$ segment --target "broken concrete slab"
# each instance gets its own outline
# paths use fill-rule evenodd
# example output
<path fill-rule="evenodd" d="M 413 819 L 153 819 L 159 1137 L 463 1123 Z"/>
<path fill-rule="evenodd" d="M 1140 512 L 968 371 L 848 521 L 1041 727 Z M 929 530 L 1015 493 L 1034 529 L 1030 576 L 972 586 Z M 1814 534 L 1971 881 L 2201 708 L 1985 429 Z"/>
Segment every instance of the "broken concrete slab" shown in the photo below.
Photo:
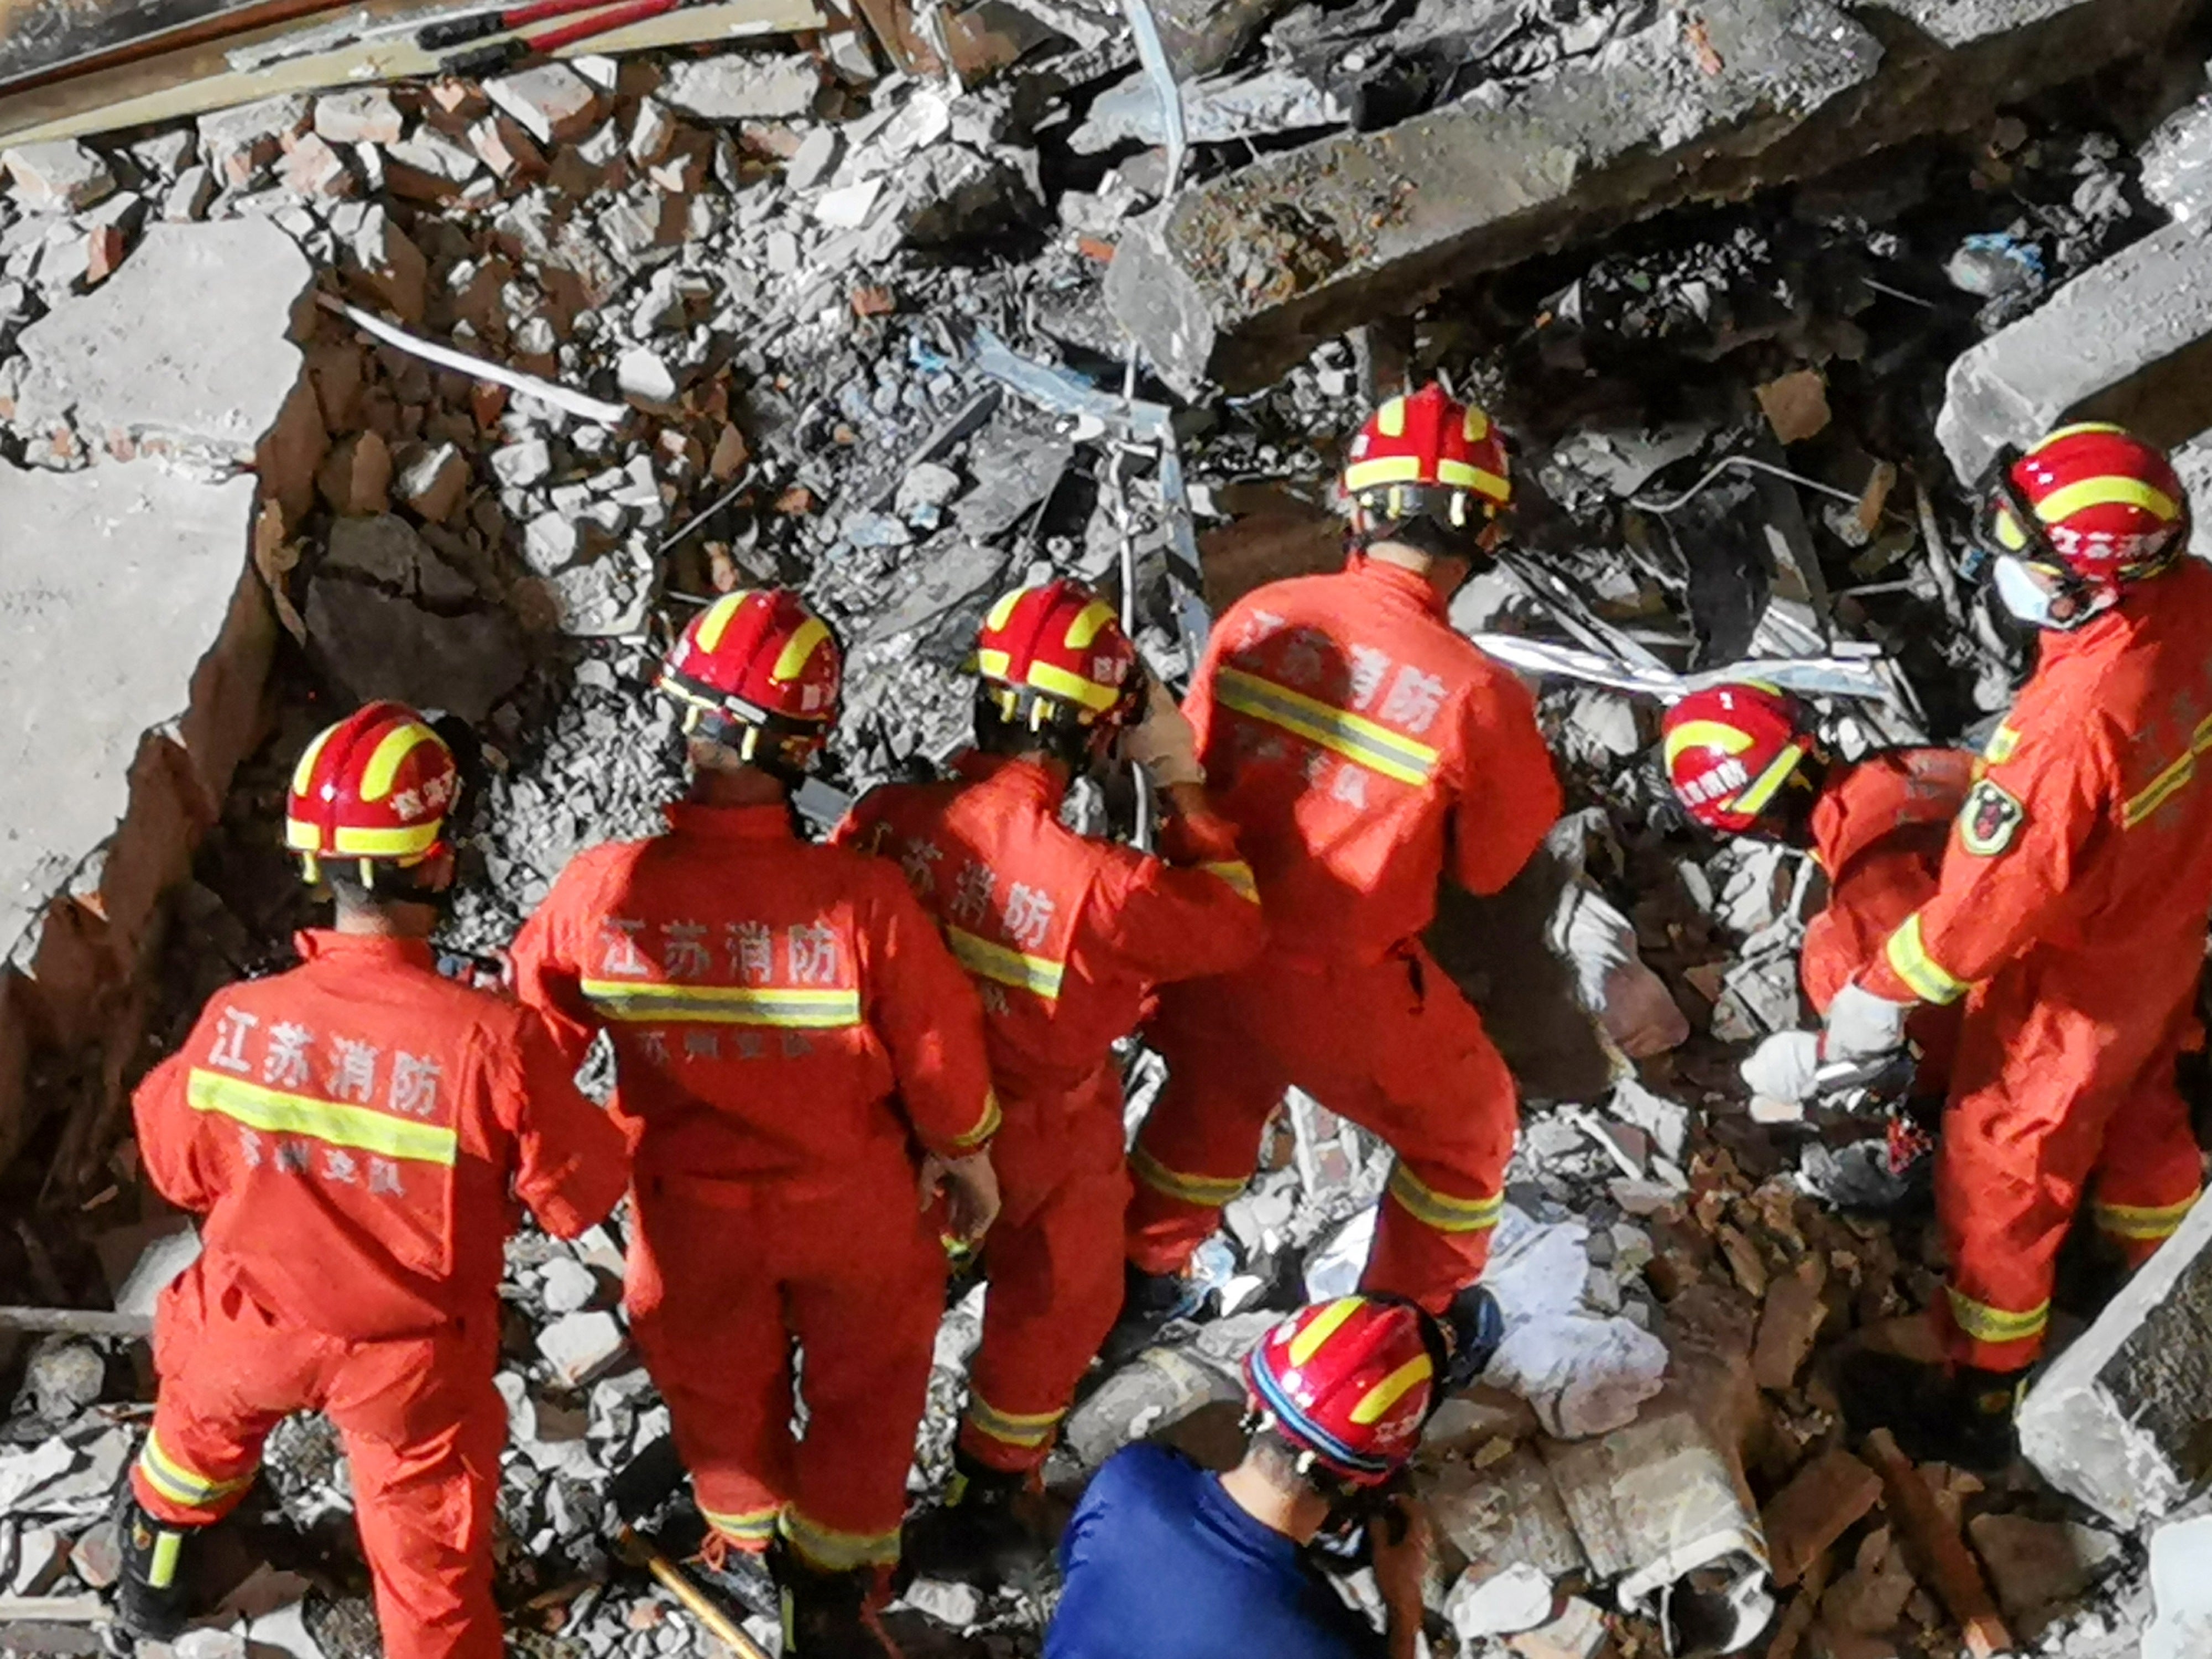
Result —
<path fill-rule="evenodd" d="M 2004 1613 L 2021 1621 L 2054 1604 L 2073 1601 L 2118 1564 L 2123 1550 L 2113 1534 L 2077 1523 L 2046 1522 L 2023 1515 L 1988 1513 L 1974 1516 L 1966 1528 L 1973 1547 L 1984 1563 Z"/>
<path fill-rule="evenodd" d="M 1996 0 L 1967 8 L 1917 5 L 1909 27 L 1882 9 L 1725 0 L 1698 13 L 1663 12 L 1646 31 L 1520 87 L 1492 86 L 1382 132 L 1346 134 L 1273 155 L 1192 188 L 1127 228 L 1104 283 L 1109 304 L 1170 384 L 1189 395 L 1210 380 L 1237 392 L 1255 389 L 1351 325 L 1416 307 L 1446 286 L 1696 198 L 1729 198 L 1822 170 L 1921 132 L 1972 127 L 2008 99 L 2140 52 L 2163 38 L 2182 9 L 2176 0 Z"/>
<path fill-rule="evenodd" d="M 2212 224 L 2200 217 L 2172 224 L 2128 246 L 2063 286 L 2041 307 L 1959 356 L 1951 367 L 1936 434 L 1959 478 L 1972 485 L 2002 445 L 2027 446 L 2070 417 L 2114 419 L 2162 446 L 2176 443 L 2212 426 Z"/>
<path fill-rule="evenodd" d="M 0 164 L 13 184 L 18 200 L 34 211 L 51 213 L 73 212 L 100 200 L 116 187 L 115 175 L 104 159 L 73 139 L 58 139 L 12 148 L 0 154 Z"/>
<path fill-rule="evenodd" d="M 2212 1398 L 2212 1205 L 2199 1204 L 2149 1262 L 2139 1269 L 2088 1329 L 2051 1363 L 2021 1401 L 2015 1419 L 2023 1454 L 2049 1483 L 2130 1531 L 2174 1510 L 2212 1477 L 2212 1444 L 2203 1433 L 2205 1401 Z"/>
<path fill-rule="evenodd" d="M 821 84 L 821 71 L 812 58 L 803 56 L 769 58 L 741 54 L 727 54 L 672 64 L 659 94 L 664 102 L 696 118 L 714 122 L 785 118 L 809 114 Z"/>
<path fill-rule="evenodd" d="M 26 361 L 13 422 L 27 441 L 70 425 L 92 446 L 118 455 L 152 454 L 217 472 L 256 466 L 270 490 L 307 510 L 325 434 L 298 344 L 312 330 L 312 267 L 289 235 L 264 218 L 201 225 L 155 225 L 120 272 L 90 295 L 67 301 L 22 331 L 18 345 Z"/>

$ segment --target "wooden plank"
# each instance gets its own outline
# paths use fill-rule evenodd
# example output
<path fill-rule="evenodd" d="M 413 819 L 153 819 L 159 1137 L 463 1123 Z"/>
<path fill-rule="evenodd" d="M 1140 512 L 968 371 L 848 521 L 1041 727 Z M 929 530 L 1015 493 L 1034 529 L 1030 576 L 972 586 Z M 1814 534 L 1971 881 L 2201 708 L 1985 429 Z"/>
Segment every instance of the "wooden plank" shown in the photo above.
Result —
<path fill-rule="evenodd" d="M 1864 1443 L 1867 1460 L 1883 1478 L 1890 1512 L 1933 1577 L 1938 1595 L 1960 1626 L 1966 1646 L 1974 1659 L 1995 1659 L 2015 1646 L 1977 1563 L 1958 1530 L 1939 1509 L 1917 1468 L 1902 1451 L 1887 1429 L 1875 1429 Z"/>
<path fill-rule="evenodd" d="M 241 73 L 228 68 L 227 52 L 276 37 L 282 30 L 270 30 L 191 50 L 175 63 L 168 54 L 0 99 L 0 146 L 82 136 L 169 121 L 283 94 L 432 76 L 441 54 L 426 53 L 406 34 L 397 35 Z M 720 3 L 684 8 L 564 47 L 555 55 L 565 58 L 726 40 L 820 28 L 825 21 L 812 0 L 724 0 Z"/>
<path fill-rule="evenodd" d="M 44 83 L 64 73 L 118 62 L 333 9 L 343 0 L 0 0 L 0 88 L 13 89 Z"/>

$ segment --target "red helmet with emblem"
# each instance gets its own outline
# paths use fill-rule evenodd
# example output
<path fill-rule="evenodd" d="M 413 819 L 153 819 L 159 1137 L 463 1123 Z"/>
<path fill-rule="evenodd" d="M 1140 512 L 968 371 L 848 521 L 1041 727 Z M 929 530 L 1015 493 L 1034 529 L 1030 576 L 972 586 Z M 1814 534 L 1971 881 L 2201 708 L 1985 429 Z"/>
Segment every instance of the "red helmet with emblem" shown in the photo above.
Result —
<path fill-rule="evenodd" d="M 1367 534 L 1423 515 L 1455 528 L 1475 532 L 1505 507 L 1512 496 L 1508 459 L 1502 436 L 1483 409 L 1454 400 L 1439 385 L 1432 383 L 1414 394 L 1391 398 L 1375 410 L 1352 442 L 1341 482 L 1342 495 L 1353 508 L 1356 526 Z"/>
<path fill-rule="evenodd" d="M 1702 689 L 1685 696 L 1668 710 L 1662 722 L 1662 750 L 1668 777 L 1678 799 L 1696 822 L 1717 831 L 1738 835 L 1752 829 L 1815 746 L 1813 722 L 1803 703 L 1770 684 L 1746 682 Z"/>
<path fill-rule="evenodd" d="M 325 730 L 310 743 L 295 765 L 287 802 L 286 845 L 301 858 L 308 881 L 320 880 L 322 862 L 336 858 L 356 860 L 363 886 L 374 887 L 377 866 L 404 869 L 420 865 L 444 848 L 445 823 L 459 795 L 460 776 L 452 750 L 422 714 L 404 703 L 374 702 Z"/>
<path fill-rule="evenodd" d="M 684 707 L 686 732 L 736 750 L 744 761 L 788 771 L 801 771 L 824 744 L 837 714 L 842 681 L 842 651 L 829 628 L 795 593 L 781 588 L 735 591 L 722 596 L 693 618 L 671 651 L 655 683 Z"/>
<path fill-rule="evenodd" d="M 1009 592 L 996 601 L 981 628 L 974 664 L 1001 717 L 1035 731 L 1052 726 L 1121 726 L 1132 715 L 1142 683 L 1137 653 L 1112 606 L 1073 580 L 1058 580 Z"/>
<path fill-rule="evenodd" d="M 1243 1373 L 1253 1401 L 1284 1438 L 1329 1473 L 1357 1486 L 1380 1484 L 1407 1460 L 1417 1446 L 1435 1387 L 1437 1358 L 1420 1310 L 1408 1302 L 1354 1295 L 1308 1307 L 1277 1326 L 1246 1357 Z"/>
<path fill-rule="evenodd" d="M 2164 571 L 2186 549 L 2191 531 L 2186 493 L 2166 455 L 2115 425 L 2087 422 L 2059 428 L 2024 453 L 2002 452 L 1990 468 L 1977 538 L 1986 554 L 2010 554 L 2092 587 L 2111 588 Z"/>

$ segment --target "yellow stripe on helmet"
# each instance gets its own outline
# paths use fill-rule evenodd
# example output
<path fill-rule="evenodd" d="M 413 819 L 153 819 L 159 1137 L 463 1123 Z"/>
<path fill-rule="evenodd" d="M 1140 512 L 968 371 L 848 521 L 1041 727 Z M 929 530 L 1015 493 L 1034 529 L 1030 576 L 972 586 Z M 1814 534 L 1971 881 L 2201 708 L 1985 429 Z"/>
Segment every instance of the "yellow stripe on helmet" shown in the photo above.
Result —
<path fill-rule="evenodd" d="M 1480 443 L 1486 438 L 1490 430 L 1490 422 L 1486 411 L 1479 406 L 1469 404 L 1467 409 L 1463 427 L 1463 437 L 1468 443 Z"/>
<path fill-rule="evenodd" d="M 695 643 L 701 651 L 711 653 L 717 648 L 728 628 L 747 600 L 753 597 L 756 590 L 740 589 L 722 596 L 701 617 L 695 636 Z"/>
<path fill-rule="evenodd" d="M 1790 778 L 1809 749 L 1809 743 L 1801 739 L 1787 746 L 1762 773 L 1729 803 L 1730 811 L 1755 815 L 1764 809 Z"/>
<path fill-rule="evenodd" d="M 2062 440 L 2085 434 L 2129 435 L 2124 428 L 2114 423 L 2090 422 L 2076 423 L 2060 428 L 2048 434 L 2035 447 L 2036 453 Z"/>
<path fill-rule="evenodd" d="M 1722 721 L 1704 720 L 1686 721 L 1666 733 L 1663 748 L 1663 761 L 1671 769 L 1682 752 L 1692 748 L 1712 748 L 1731 757 L 1740 755 L 1752 745 L 1753 738 L 1739 728 Z"/>
<path fill-rule="evenodd" d="M 1511 487 L 1505 478 L 1469 464 L 1444 457 L 1437 462 L 1438 480 L 1443 485 L 1468 489 L 1501 502 L 1510 498 Z"/>
<path fill-rule="evenodd" d="M 1383 435 L 1394 438 L 1401 437 L 1405 434 L 1407 399 L 1402 397 L 1389 399 L 1377 410 L 1375 419 L 1377 430 Z"/>
<path fill-rule="evenodd" d="M 363 801 L 380 801 L 391 794 L 400 767 L 415 749 L 426 742 L 443 747 L 442 742 L 427 725 L 411 720 L 395 727 L 379 740 L 362 772 L 358 794 Z"/>
<path fill-rule="evenodd" d="M 1340 1297 L 1318 1314 L 1292 1339 L 1288 1353 L 1293 1367 L 1307 1364 L 1327 1342 L 1360 1309 L 1363 1300 L 1356 1297 Z"/>
<path fill-rule="evenodd" d="M 295 794 L 306 795 L 311 787 L 317 763 L 330 738 L 338 727 L 335 725 L 326 728 L 313 739 L 301 756 L 295 766 L 292 781 L 292 791 Z"/>
<path fill-rule="evenodd" d="M 1434 1365 L 1425 1352 L 1409 1360 L 1374 1386 L 1354 1404 L 1349 1415 L 1352 1423 L 1369 1426 L 1380 1420 L 1413 1389 L 1431 1379 Z"/>
<path fill-rule="evenodd" d="M 1026 597 L 1040 590 L 1024 586 L 1002 595 L 995 603 L 987 618 L 985 625 L 987 630 L 994 631 L 1004 629 L 1008 623 L 1015 610 Z"/>
<path fill-rule="evenodd" d="M 2128 505 L 2145 509 L 2166 525 L 2179 520 L 2180 508 L 2172 497 L 2146 481 L 2115 473 L 2088 478 L 2063 487 L 2036 504 L 2037 515 L 2045 523 L 2057 522 L 2080 511 L 2104 505 Z"/>
<path fill-rule="evenodd" d="M 780 683 L 797 679 L 805 671 L 815 650 L 830 637 L 827 625 L 817 618 L 811 617 L 793 633 L 771 670 L 771 678 Z"/>
<path fill-rule="evenodd" d="M 1104 629 L 1117 623 L 1118 619 L 1115 610 L 1102 600 L 1094 600 L 1083 609 L 1070 624 L 1064 637 L 1064 643 L 1068 648 L 1078 650 L 1087 648 Z"/>
<path fill-rule="evenodd" d="M 1032 689 L 1070 699 L 1094 713 L 1111 709 L 1120 700 L 1121 692 L 1116 688 L 1102 685 L 1049 663 L 1039 661 L 1031 664 L 1026 682 Z"/>

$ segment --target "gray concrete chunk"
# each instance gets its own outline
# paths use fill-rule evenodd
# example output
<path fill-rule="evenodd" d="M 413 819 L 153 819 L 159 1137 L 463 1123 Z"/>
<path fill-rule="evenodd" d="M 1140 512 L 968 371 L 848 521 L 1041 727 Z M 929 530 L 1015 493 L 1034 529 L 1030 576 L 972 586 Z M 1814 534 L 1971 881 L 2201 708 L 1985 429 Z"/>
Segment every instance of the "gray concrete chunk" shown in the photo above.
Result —
<path fill-rule="evenodd" d="M 805 57 L 766 58 L 738 53 L 674 64 L 659 95 L 665 102 L 700 119 L 720 122 L 793 117 L 809 113 L 821 83 L 819 68 Z"/>

